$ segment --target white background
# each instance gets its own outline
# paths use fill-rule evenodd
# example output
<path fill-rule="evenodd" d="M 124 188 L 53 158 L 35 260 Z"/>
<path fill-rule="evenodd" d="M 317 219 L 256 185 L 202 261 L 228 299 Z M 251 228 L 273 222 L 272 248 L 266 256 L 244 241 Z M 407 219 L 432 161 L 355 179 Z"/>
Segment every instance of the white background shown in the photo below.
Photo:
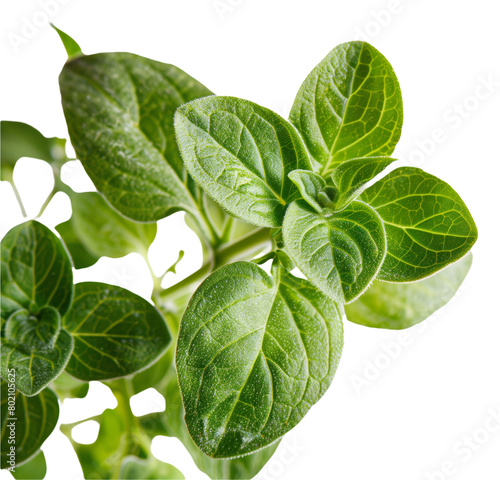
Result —
<path fill-rule="evenodd" d="M 286 436 L 274 458 L 259 478 L 328 478 L 346 480 L 500 479 L 500 318 L 498 306 L 500 261 L 498 257 L 500 233 L 498 204 L 500 113 L 500 9 L 494 0 L 309 1 L 275 0 L 150 0 L 132 1 L 62 0 L 50 20 L 77 40 L 85 53 L 128 51 L 181 67 L 216 93 L 243 97 L 287 115 L 300 84 L 312 68 L 337 44 L 364 36 L 390 60 L 402 85 L 405 113 L 403 133 L 395 155 L 448 181 L 463 197 L 478 225 L 479 239 L 473 249 L 474 261 L 471 272 L 454 300 L 429 321 L 407 331 L 406 338 L 397 332 L 370 329 L 345 322 L 345 351 L 331 389 L 296 428 Z M 57 35 L 44 23 L 40 1 L 2 0 L 0 45 L 2 49 L 1 119 L 29 122 L 48 136 L 67 137 L 56 79 L 66 57 Z M 180 277 L 196 269 L 200 259 L 199 246 L 184 228 L 181 236 L 182 213 L 161 223 L 161 234 L 150 255 L 159 270 L 177 256 L 178 246 L 191 246 L 193 256 L 186 255 L 181 265 Z M 77 280 L 92 279 L 121 284 L 147 297 L 150 288 L 144 263 L 135 255 L 119 260 L 102 259 L 97 266 L 78 274 Z M 49 479 L 74 479 L 83 477 L 61 433 L 55 433 L 43 446 L 49 463 Z M 41 185 L 48 172 L 36 162 L 25 160 L 15 172 L 30 215 L 34 214 L 50 187 Z M 175 440 L 155 441 L 155 453 L 182 469 L 190 479 L 202 478 Z M 1 234 L 22 221 L 8 184 L 2 183 L 0 191 L 2 210 Z M 42 219 L 51 227 L 69 217 L 68 200 L 60 193 Z M 36 19 L 43 25 L 14 49 L 13 35 L 23 36 L 24 19 Z M 90 188 L 77 167 L 69 167 L 65 175 L 82 188 Z M 435 128 L 444 132 L 445 139 L 437 146 L 430 139 Z M 75 405 L 64 404 L 64 418 L 74 418 Z M 489 78 L 497 81 L 489 91 L 480 85 Z M 472 436 L 473 448 L 463 443 Z M 393 359 L 384 352 L 391 348 Z M 10 477 L 2 471 L 1 479 Z"/>

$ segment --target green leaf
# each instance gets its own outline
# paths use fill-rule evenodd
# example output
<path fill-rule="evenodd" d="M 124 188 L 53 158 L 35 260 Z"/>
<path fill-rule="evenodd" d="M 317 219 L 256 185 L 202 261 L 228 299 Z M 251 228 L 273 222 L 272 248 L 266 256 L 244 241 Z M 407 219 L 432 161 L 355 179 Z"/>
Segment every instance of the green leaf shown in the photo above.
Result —
<path fill-rule="evenodd" d="M 43 480 L 46 474 L 47 468 L 44 454 L 40 451 L 36 456 L 32 458 L 26 463 L 18 467 L 16 466 L 15 470 L 10 472 L 16 480 Z"/>
<path fill-rule="evenodd" d="M 350 303 L 365 291 L 380 269 L 386 253 L 386 237 L 381 219 L 371 207 L 359 201 L 354 201 L 342 211 L 323 215 L 318 214 L 303 201 L 296 201 L 289 206 L 283 226 L 283 234 L 286 251 L 297 266 L 312 283 L 331 298 L 341 303 Z"/>
<path fill-rule="evenodd" d="M 74 58 L 82 55 L 81 49 L 77 42 L 64 32 L 57 28 L 55 25 L 51 24 L 51 26 L 55 29 L 59 36 L 63 44 L 68 55 L 68 59 L 70 60 Z"/>
<path fill-rule="evenodd" d="M 184 103 L 199 97 L 212 94 L 209 90 L 178 68 L 128 53 L 102 53 L 97 55 L 81 56 L 65 64 L 60 76 L 60 84 L 63 107 L 71 140 L 78 157 L 97 188 L 115 208 L 128 217 L 140 221 L 153 222 L 179 210 L 187 210 L 197 215 L 197 190 L 185 170 L 177 149 L 173 126 L 173 116 L 176 109 Z"/>
<path fill-rule="evenodd" d="M 391 155 L 400 137 L 403 118 L 402 98 L 397 78 L 390 64 L 384 56 L 372 46 L 364 42 L 357 41 L 342 44 L 333 49 L 327 57 L 315 67 L 300 88 L 290 114 L 290 120 L 298 129 L 304 138 L 308 148 L 314 159 L 319 163 L 322 176 L 327 178 L 336 166 L 346 160 L 361 157 Z"/>
<path fill-rule="evenodd" d="M 2 427 L 1 442 L 1 469 L 7 468 L 14 465 L 9 464 L 10 459 L 9 455 L 11 446 L 15 448 L 15 456 L 14 463 L 16 467 L 33 457 L 56 426 L 59 415 L 59 408 L 56 395 L 49 389 L 45 389 L 38 395 L 31 397 L 26 397 L 10 386 L 12 377 L 7 382 L 1 381 L 1 423 Z M 15 436 L 15 443 L 8 441 L 12 430 Z"/>
<path fill-rule="evenodd" d="M 83 382 L 71 376 L 68 373 L 64 372 L 51 384 L 51 387 L 56 393 L 59 399 L 62 401 L 67 398 L 85 398 L 89 390 L 89 382 Z"/>
<path fill-rule="evenodd" d="M 296 169 L 311 169 L 309 158 L 302 140 L 292 125 L 275 113 L 251 102 L 237 98 L 213 96 L 196 100 L 178 109 L 175 115 L 175 129 L 180 150 L 188 171 L 205 192 L 231 214 L 253 224 L 266 227 L 281 226 L 287 202 L 299 193 L 287 174 Z"/>
<path fill-rule="evenodd" d="M 75 285 L 75 299 L 69 312 L 63 319 L 63 325 L 73 337 L 75 344 L 73 354 L 65 371 L 82 380 L 102 380 L 125 376 L 143 369 L 157 359 L 170 343 L 171 337 L 163 318 L 155 307 L 142 298 L 122 288 L 100 283 L 86 282 Z"/>
<path fill-rule="evenodd" d="M 296 170 L 291 172 L 288 176 L 292 182 L 296 185 L 303 199 L 318 212 L 321 213 L 324 207 L 318 203 L 318 195 L 326 188 L 326 181 L 320 176 L 309 170 Z"/>
<path fill-rule="evenodd" d="M 94 192 L 76 193 L 70 193 L 73 214 L 69 221 L 71 225 L 63 227 L 63 231 L 68 237 L 69 249 L 75 249 L 74 237 L 76 237 L 81 245 L 81 249 L 88 252 L 91 258 L 99 258 L 103 256 L 114 258 L 122 257 L 134 251 L 146 256 L 148 249 L 155 237 L 157 228 L 155 223 L 139 223 L 128 219 L 112 208 L 99 193 Z M 79 256 L 79 263 L 86 264 L 85 257 Z M 64 240 L 66 241 L 65 235 L 60 232 Z"/>
<path fill-rule="evenodd" d="M 360 198 L 372 206 L 383 219 L 387 236 L 387 255 L 377 279 L 396 282 L 416 281 L 434 273 L 464 256 L 471 248 L 477 238 L 477 229 L 471 214 L 458 194 L 444 181 L 417 168 L 403 167 L 393 171 L 388 175 L 363 192 Z"/>
<path fill-rule="evenodd" d="M 332 180 L 338 189 L 340 194 L 336 202 L 336 208 L 339 210 L 346 206 L 359 195 L 367 183 L 374 178 L 393 162 L 397 160 L 389 157 L 366 157 L 349 160 L 341 164 L 335 168 L 332 174 Z"/>
<path fill-rule="evenodd" d="M 20 309 L 25 309 L 36 315 L 43 306 L 52 306 L 62 315 L 67 311 L 71 303 L 73 294 L 73 281 L 71 260 L 61 241 L 46 227 L 35 221 L 30 221 L 15 227 L 9 231 L 2 241 L 1 248 L 1 271 L 2 275 L 1 292 L 1 306 L 2 324 L 11 314 Z"/>
<path fill-rule="evenodd" d="M 132 380 L 135 392 L 139 392 L 156 383 L 156 388 L 168 399 L 165 412 L 151 414 L 140 417 L 139 421 L 149 436 L 164 435 L 177 437 L 185 446 L 199 469 L 204 472 L 212 479 L 246 479 L 254 478 L 271 457 L 278 446 L 279 441 L 254 453 L 233 459 L 214 459 L 201 452 L 192 439 L 187 429 L 184 419 L 185 414 L 177 379 L 177 373 L 173 359 L 173 349 L 168 349 L 162 358 L 157 361 L 153 366 L 135 375 Z M 179 320 L 171 313 L 167 313 L 166 317 L 175 338 L 177 334 Z"/>
<path fill-rule="evenodd" d="M 176 356 L 177 371 L 186 414 L 185 418 L 188 429 L 194 441 L 203 452 L 214 458 L 229 458 L 253 452 L 274 442 L 295 426 L 324 393 L 332 381 L 341 353 L 343 338 L 341 318 L 343 310 L 306 281 L 294 277 L 279 269 L 274 269 L 274 280 L 252 262 L 238 262 L 220 268 L 204 281 L 192 297 L 181 323 Z"/>
<path fill-rule="evenodd" d="M 423 321 L 444 305 L 453 297 L 464 280 L 472 264 L 472 255 L 468 254 L 460 260 L 431 276 L 416 282 L 406 283 L 392 283 L 376 280 L 368 290 L 357 300 L 346 307 L 347 318 L 354 323 L 370 327 L 392 329 L 406 329 Z"/>
<path fill-rule="evenodd" d="M 123 461 L 120 468 L 119 479 L 130 480 L 143 480 L 166 479 L 180 480 L 185 478 L 178 469 L 166 463 L 162 462 L 151 456 L 146 460 L 131 456 L 127 456 Z"/>
<path fill-rule="evenodd" d="M 71 355 L 73 348 L 73 339 L 67 332 L 61 329 L 61 321 L 59 313 L 53 307 L 43 307 L 36 316 L 25 310 L 19 310 L 11 315 L 5 325 L 5 335 L 2 339 L 0 374 L 3 379 L 8 379 L 9 371 L 14 370 L 16 374 L 15 386 L 19 391 L 28 396 L 36 395 L 58 376 L 64 369 Z"/>
<path fill-rule="evenodd" d="M 12 173 L 17 160 L 23 157 L 28 157 L 43 160 L 51 164 L 63 164 L 67 159 L 65 153 L 65 146 L 66 140 L 54 137 L 50 138 L 43 136 L 40 132 L 30 125 L 21 122 L 7 121 L 0 121 L 1 148 L 0 152 L 1 158 L 0 180 L 12 182 Z"/>
<path fill-rule="evenodd" d="M 55 228 L 63 240 L 72 258 L 74 267 L 77 269 L 86 268 L 96 263 L 100 258 L 89 252 L 80 240 L 80 239 L 74 228 L 72 220 L 71 219 L 58 225 Z"/>

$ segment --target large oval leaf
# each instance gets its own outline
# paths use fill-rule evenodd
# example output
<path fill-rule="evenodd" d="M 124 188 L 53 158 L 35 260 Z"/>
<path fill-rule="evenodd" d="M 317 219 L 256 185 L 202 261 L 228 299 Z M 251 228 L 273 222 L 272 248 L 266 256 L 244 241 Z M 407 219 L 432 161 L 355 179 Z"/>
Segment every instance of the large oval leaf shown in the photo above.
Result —
<path fill-rule="evenodd" d="M 302 140 L 292 125 L 275 113 L 251 102 L 237 98 L 213 96 L 196 100 L 179 108 L 175 116 L 175 127 L 180 150 L 187 168 L 194 179 L 212 198 L 233 215 L 259 226 L 270 227 L 281 226 L 287 203 L 299 192 L 287 174 L 296 169 L 310 169 L 309 157 Z"/>
<path fill-rule="evenodd" d="M 141 221 L 155 221 L 181 209 L 196 212 L 196 203 L 192 196 L 194 186 L 185 171 L 177 149 L 173 127 L 173 114 L 179 106 L 195 98 L 211 94 L 209 90 L 178 68 L 128 53 L 102 53 L 97 55 L 81 56 L 66 63 L 61 73 L 60 80 L 63 107 L 71 140 L 77 155 L 99 191 L 103 193 L 111 204 L 126 216 Z"/>
<path fill-rule="evenodd" d="M 8 379 L 9 383 L 1 381 L 1 469 L 12 466 L 20 465 L 33 457 L 56 426 L 59 415 L 59 408 L 56 395 L 49 389 L 45 389 L 38 395 L 31 397 L 26 397 L 9 386 L 12 379 Z M 9 454 L 11 445 L 15 447 L 14 465 L 9 464 L 10 459 Z M 12 431 L 16 443 L 8 443 Z"/>
<path fill-rule="evenodd" d="M 369 289 L 355 302 L 345 307 L 348 320 L 361 325 L 377 328 L 396 329 L 404 329 L 420 323 L 444 305 L 453 297 L 464 280 L 472 263 L 472 255 L 470 254 L 433 275 L 416 282 L 406 283 L 393 283 L 375 280 Z"/>
<path fill-rule="evenodd" d="M 384 56 L 372 46 L 364 42 L 357 41 L 343 44 L 334 48 L 326 58 L 315 67 L 300 88 L 290 114 L 290 120 L 298 129 L 304 138 L 311 154 L 321 166 L 320 171 L 326 178 L 338 164 L 346 160 L 358 157 L 391 155 L 400 136 L 403 118 L 402 99 L 398 80 L 390 64 Z"/>
<path fill-rule="evenodd" d="M 142 298 L 122 288 L 100 283 L 86 282 L 75 285 L 75 298 L 71 308 L 63 320 L 63 326 L 73 336 L 75 344 L 73 354 L 66 368 L 67 372 L 81 380 L 102 380 L 125 376 L 143 369 L 156 360 L 167 347 L 171 339 L 166 323 L 156 308 Z"/>
<path fill-rule="evenodd" d="M 291 204 L 287 212 L 283 225 L 283 236 L 286 250 L 294 262 L 309 280 L 321 290 L 335 300 L 342 303 L 352 302 L 365 291 L 380 269 L 386 253 L 386 237 L 381 219 L 371 207 L 359 201 L 354 201 L 342 211 L 323 215 L 317 213 L 302 200 Z"/>
<path fill-rule="evenodd" d="M 1 271 L 2 275 L 1 290 L 1 312 L 2 324 L 11 314 L 20 309 L 24 309 L 36 314 L 43 306 L 52 306 L 62 315 L 68 310 L 73 296 L 73 281 L 71 260 L 63 244 L 48 228 L 36 221 L 29 221 L 11 229 L 1 242 Z"/>
<path fill-rule="evenodd" d="M 403 167 L 395 170 L 363 192 L 360 198 L 370 204 L 383 219 L 387 235 L 387 256 L 377 278 L 383 280 L 397 282 L 415 281 L 430 275 L 456 261 L 468 252 L 477 239 L 477 228 L 471 215 L 461 198 L 446 182 L 417 168 Z"/>
<path fill-rule="evenodd" d="M 185 418 L 188 429 L 194 441 L 203 452 L 215 458 L 227 458 L 250 453 L 274 442 L 296 425 L 330 385 L 340 357 L 343 341 L 342 325 L 341 321 L 343 310 L 309 283 L 277 269 L 273 280 L 254 263 L 239 262 L 221 268 L 206 279 L 192 297 L 181 323 L 176 356 L 177 371 L 186 414 Z"/>

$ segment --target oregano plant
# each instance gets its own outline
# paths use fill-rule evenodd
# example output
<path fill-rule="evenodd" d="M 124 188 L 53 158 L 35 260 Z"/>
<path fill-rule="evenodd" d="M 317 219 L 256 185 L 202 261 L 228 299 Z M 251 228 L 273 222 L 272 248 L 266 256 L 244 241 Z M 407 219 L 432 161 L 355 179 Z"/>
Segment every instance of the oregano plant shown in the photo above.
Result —
<path fill-rule="evenodd" d="M 402 131 L 403 113 L 400 85 L 388 60 L 370 44 L 357 41 L 339 45 L 313 69 L 300 88 L 288 120 L 262 106 L 240 98 L 217 95 L 179 68 L 125 52 L 84 55 L 76 42 L 56 28 L 69 56 L 59 78 L 63 109 L 74 150 L 98 192 L 77 193 L 61 180 L 61 168 L 68 160 L 63 139 L 46 137 L 25 123 L 2 121 L 2 179 L 11 182 L 23 213 L 22 200 L 11 175 L 18 159 L 28 156 L 44 160 L 53 168 L 54 188 L 39 214 L 58 191 L 70 196 L 72 217 L 51 231 L 35 217 L 11 229 L 2 241 L 1 333 L 2 445 L 1 466 L 15 474 L 43 478 L 47 467 L 40 447 L 57 425 L 60 399 L 85 397 L 90 380 L 109 385 L 119 404 L 94 418 L 100 425 L 98 439 L 89 446 L 72 440 L 72 424 L 60 427 L 72 442 L 86 478 L 185 478 L 175 467 L 157 460 L 151 453 L 151 439 L 158 435 L 176 436 L 189 451 L 198 467 L 212 478 L 252 479 L 272 456 L 281 438 L 300 422 L 331 385 L 342 354 L 344 320 L 375 328 L 404 329 L 423 321 L 456 293 L 472 263 L 471 249 L 478 236 L 473 218 L 457 192 L 446 182 L 418 168 L 399 165 L 393 153 Z M 148 250 L 156 235 L 156 221 L 183 210 L 187 225 L 200 237 L 204 258 L 200 269 L 167 289 L 150 268 L 154 286 L 150 299 L 143 298 L 123 288 L 96 282 L 73 283 L 74 270 L 93 266 L 102 256 L 117 258 L 136 251 L 148 262 Z M 153 387 L 166 398 L 166 411 L 137 417 L 131 412 L 130 396 Z M 10 448 L 8 424 L 16 417 L 16 443 Z M 190 252 L 179 252 L 179 261 Z"/>

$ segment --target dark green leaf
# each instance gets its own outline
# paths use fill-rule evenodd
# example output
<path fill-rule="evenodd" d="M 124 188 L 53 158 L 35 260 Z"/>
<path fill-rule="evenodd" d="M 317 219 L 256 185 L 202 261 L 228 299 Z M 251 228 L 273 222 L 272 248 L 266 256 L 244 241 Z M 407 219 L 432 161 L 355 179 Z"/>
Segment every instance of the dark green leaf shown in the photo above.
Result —
<path fill-rule="evenodd" d="M 67 372 L 81 380 L 101 380 L 125 376 L 143 369 L 157 359 L 170 343 L 171 337 L 165 322 L 156 308 L 142 298 L 122 288 L 100 283 L 87 282 L 75 285 L 75 299 L 69 312 L 63 319 L 63 325 L 74 338 L 75 344 L 73 354 L 66 368 Z"/>
<path fill-rule="evenodd" d="M 470 254 L 433 275 L 416 282 L 406 283 L 392 283 L 376 280 L 368 290 L 357 300 L 346 307 L 347 318 L 351 321 L 358 324 L 376 328 L 399 329 L 408 328 L 421 322 L 447 303 L 455 294 L 465 278 L 472 263 L 472 255 Z"/>
<path fill-rule="evenodd" d="M 162 462 L 151 456 L 146 460 L 131 456 L 127 456 L 123 461 L 120 468 L 119 478 L 126 480 L 152 480 L 157 479 L 161 480 L 166 479 L 180 480 L 185 478 L 180 471 L 171 465 Z"/>
<path fill-rule="evenodd" d="M 56 395 L 49 389 L 45 389 L 38 395 L 31 397 L 26 397 L 9 385 L 13 379 L 9 377 L 8 382 L 1 381 L 1 424 L 2 428 L 1 443 L 1 469 L 11 467 L 9 455 L 11 446 L 15 448 L 15 454 L 14 465 L 20 465 L 33 457 L 56 426 L 59 415 L 59 408 Z M 12 430 L 15 435 L 15 443 L 8 441 Z"/>
<path fill-rule="evenodd" d="M 337 187 L 340 194 L 335 205 L 338 210 L 342 209 L 360 194 L 366 184 L 380 173 L 396 159 L 388 157 L 367 157 L 349 160 L 342 163 L 332 172 L 332 180 Z"/>
<path fill-rule="evenodd" d="M 105 256 L 113 258 L 121 257 L 133 252 L 137 252 L 143 255 L 147 255 L 148 248 L 155 238 L 157 228 L 155 223 L 139 223 L 128 219 L 112 208 L 99 193 L 93 192 L 70 193 L 73 213 L 69 221 L 71 227 L 63 227 L 63 232 L 69 234 L 68 243 L 73 246 L 72 240 L 76 237 L 81 245 L 81 249 L 88 252 L 92 258 Z M 78 263 L 85 259 L 81 258 Z"/>
<path fill-rule="evenodd" d="M 2 263 L 1 306 L 2 323 L 12 314 L 19 309 L 24 309 L 36 315 L 43 306 L 52 306 L 62 315 L 68 310 L 73 296 L 73 282 L 71 260 L 61 241 L 46 227 L 35 221 L 30 221 L 15 227 L 9 231 L 2 241 L 1 250 Z"/>
<path fill-rule="evenodd" d="M 318 195 L 323 191 L 326 186 L 326 181 L 320 176 L 311 171 L 305 170 L 296 170 L 291 172 L 288 176 L 292 182 L 296 185 L 303 199 L 318 212 L 322 213 L 323 206 L 318 203 Z"/>
<path fill-rule="evenodd" d="M 17 160 L 23 157 L 29 157 L 43 160 L 51 164 L 56 163 L 61 164 L 67 160 L 65 153 L 65 146 L 66 140 L 54 137 L 50 138 L 45 137 L 37 130 L 29 125 L 21 122 L 7 121 L 0 121 L 1 139 L 1 170 L 0 180 L 12 182 L 12 173 Z"/>
<path fill-rule="evenodd" d="M 195 187 L 185 171 L 177 149 L 173 127 L 173 116 L 176 109 L 184 103 L 199 97 L 211 94 L 209 90 L 178 68 L 128 53 L 102 53 L 97 55 L 81 56 L 65 64 L 60 77 L 60 83 L 63 107 L 71 139 L 77 155 L 97 188 L 115 208 L 128 217 L 141 221 L 155 221 L 181 209 L 196 213 Z"/>
<path fill-rule="evenodd" d="M 364 42 L 357 41 L 343 44 L 334 48 L 326 58 L 314 68 L 301 87 L 296 98 L 290 114 L 290 120 L 298 129 L 304 138 L 308 148 L 314 159 L 319 163 L 322 176 L 327 178 L 336 166 L 346 160 L 359 157 L 391 155 L 400 136 L 403 118 L 402 100 L 398 80 L 391 66 L 385 57 L 372 46 Z"/>
<path fill-rule="evenodd" d="M 354 201 L 342 211 L 323 215 L 317 213 L 303 201 L 296 201 L 289 206 L 283 226 L 283 234 L 286 250 L 296 265 L 314 285 L 335 300 L 342 303 L 352 302 L 365 291 L 380 269 L 386 253 L 386 237 L 381 219 L 373 209 L 362 202 Z"/>
<path fill-rule="evenodd" d="M 36 395 L 58 376 L 64 369 L 71 355 L 73 348 L 73 339 L 66 331 L 60 329 L 60 317 L 57 311 L 50 307 L 44 307 L 36 317 L 25 310 L 21 310 L 13 314 L 6 323 L 5 336 L 2 340 L 0 374 L 3 379 L 8 379 L 8 373 L 13 369 L 16 373 L 15 387 L 27 396 Z"/>
<path fill-rule="evenodd" d="M 319 399 L 330 385 L 340 357 L 343 341 L 341 317 L 343 310 L 309 283 L 285 273 L 281 268 L 274 270 L 274 280 L 256 265 L 249 262 L 238 262 L 219 269 L 206 279 L 194 294 L 182 319 L 177 348 L 176 363 L 186 416 L 186 423 L 193 440 L 204 453 L 215 458 L 229 458 L 253 452 L 274 442 L 295 426 Z"/>
<path fill-rule="evenodd" d="M 15 479 L 20 480 L 43 480 L 46 474 L 47 467 L 44 454 L 40 451 L 36 456 L 32 458 L 26 463 L 20 466 L 15 468 L 15 471 L 11 471 L 11 473 Z"/>
<path fill-rule="evenodd" d="M 378 276 L 380 280 L 399 282 L 415 281 L 430 275 L 456 261 L 468 252 L 477 239 L 477 228 L 471 215 L 461 198 L 447 183 L 417 168 L 403 167 L 395 170 L 363 192 L 360 198 L 371 205 L 383 219 L 387 236 L 387 256 Z"/>
<path fill-rule="evenodd" d="M 178 109 L 175 116 L 175 129 L 180 150 L 187 168 L 194 179 L 216 202 L 233 215 L 260 226 L 272 227 L 281 225 L 286 205 L 298 191 L 287 174 L 295 169 L 311 169 L 307 152 L 302 140 L 292 125 L 275 113 L 248 101 L 232 97 L 219 97 L 213 96 L 193 101 Z"/>

